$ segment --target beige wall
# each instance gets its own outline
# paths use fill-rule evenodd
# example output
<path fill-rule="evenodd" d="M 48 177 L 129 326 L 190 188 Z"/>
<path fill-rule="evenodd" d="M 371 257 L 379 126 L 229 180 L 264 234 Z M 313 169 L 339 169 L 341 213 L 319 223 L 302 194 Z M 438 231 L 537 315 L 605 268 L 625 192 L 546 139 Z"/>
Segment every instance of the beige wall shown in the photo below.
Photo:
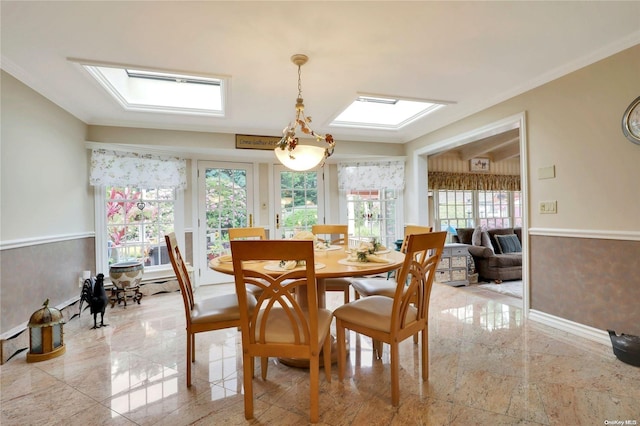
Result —
<path fill-rule="evenodd" d="M 3 242 L 22 239 L 50 237 L 94 231 L 94 213 L 92 191 L 88 184 L 88 160 L 84 143 L 86 125 L 3 71 L 1 75 L 2 93 L 1 165 L 2 180 L 1 229 Z"/>
<path fill-rule="evenodd" d="M 3 334 L 28 321 L 31 314 L 40 308 L 45 299 L 50 299 L 50 306 L 66 305 L 68 301 L 79 297 L 78 278 L 84 270 L 95 271 L 93 192 L 88 184 L 88 156 L 84 144 L 86 125 L 6 73 L 2 72 L 1 106 L 2 110 L 1 141 L 1 241 L 2 245 L 0 273 L 1 333 Z"/>
<path fill-rule="evenodd" d="M 565 229 L 639 231 L 640 205 L 640 166 L 640 147 L 628 141 L 621 132 L 621 118 L 629 103 L 640 94 L 640 45 L 620 53 L 518 96 L 409 143 L 406 147 L 408 156 L 423 147 L 484 126 L 525 111 L 527 119 L 529 196 L 529 226 L 535 228 L 561 228 Z M 539 201 L 558 200 L 558 215 L 540 215 L 535 209 Z M 537 176 L 538 168 L 555 164 L 557 178 L 540 181 Z"/>
<path fill-rule="evenodd" d="M 640 147 L 628 141 L 621 132 L 621 118 L 626 108 L 640 93 L 640 44 L 518 96 L 407 144 L 408 155 L 427 146 L 495 123 L 524 111 L 526 115 L 528 196 L 528 220 L 531 243 L 528 249 L 530 268 L 529 281 L 531 310 L 596 328 L 617 327 L 620 332 L 638 334 L 637 286 L 640 243 Z M 557 199 L 558 214 L 544 215 L 537 212 L 538 202 Z M 538 180 L 538 168 L 555 165 L 556 179 Z"/>

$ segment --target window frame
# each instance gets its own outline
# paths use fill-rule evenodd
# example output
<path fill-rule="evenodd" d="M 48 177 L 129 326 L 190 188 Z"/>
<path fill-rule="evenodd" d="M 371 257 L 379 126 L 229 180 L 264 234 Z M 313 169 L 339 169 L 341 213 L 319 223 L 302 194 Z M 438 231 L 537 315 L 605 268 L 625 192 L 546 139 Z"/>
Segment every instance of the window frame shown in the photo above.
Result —
<path fill-rule="evenodd" d="M 95 275 L 102 272 L 108 279 L 109 273 L 108 240 L 109 242 L 106 210 L 106 190 L 110 185 L 101 185 L 99 186 L 94 186 L 95 238 L 95 260 L 96 268 Z M 185 247 L 184 228 L 184 190 L 180 189 L 172 189 L 175 191 L 174 210 L 174 231 L 180 247 Z M 153 274 L 169 272 L 173 273 L 173 269 L 171 263 L 161 265 L 145 266 L 145 272 Z M 129 186 L 136 186 L 134 183 Z"/>
<path fill-rule="evenodd" d="M 380 242 L 390 248 L 394 248 L 393 243 L 398 239 L 402 239 L 404 232 L 403 210 L 404 202 L 403 197 L 404 191 L 395 189 L 396 193 L 395 204 L 395 210 L 393 219 L 395 223 L 394 226 L 395 238 L 391 241 L 385 241 L 384 239 Z M 350 224 L 351 218 L 349 218 L 349 203 L 348 196 L 350 192 L 374 192 L 383 193 L 390 190 L 383 188 L 378 188 L 380 189 L 340 190 L 339 204 L 340 212 L 340 223 Z M 360 237 L 351 233 L 352 230 L 350 225 L 350 240 Z M 356 244 L 352 240 L 349 245 Z M 380 203 L 386 202 L 385 200 L 381 200 Z M 389 221 L 389 218 L 384 219 Z"/>
<path fill-rule="evenodd" d="M 465 221 L 465 228 L 474 228 L 477 226 L 485 226 L 491 229 L 499 226 L 491 226 L 487 225 L 488 222 L 498 220 L 509 221 L 507 227 L 522 227 L 522 191 L 482 190 L 451 190 L 441 189 L 439 190 L 432 190 L 434 205 L 434 229 L 439 230 L 448 230 L 451 225 L 454 229 L 461 226 L 453 226 L 451 222 Z M 471 216 L 463 218 L 442 218 L 440 214 L 440 192 L 453 193 L 471 193 L 471 202 L 462 204 L 464 206 L 471 206 Z M 490 217 L 480 215 L 480 193 L 500 193 L 507 193 L 508 199 L 506 204 L 508 212 L 506 216 Z M 520 202 L 516 206 L 515 199 L 515 193 L 518 193 Z M 446 221 L 446 226 L 443 227 L 443 221 Z M 520 215 L 516 216 L 518 211 Z"/>

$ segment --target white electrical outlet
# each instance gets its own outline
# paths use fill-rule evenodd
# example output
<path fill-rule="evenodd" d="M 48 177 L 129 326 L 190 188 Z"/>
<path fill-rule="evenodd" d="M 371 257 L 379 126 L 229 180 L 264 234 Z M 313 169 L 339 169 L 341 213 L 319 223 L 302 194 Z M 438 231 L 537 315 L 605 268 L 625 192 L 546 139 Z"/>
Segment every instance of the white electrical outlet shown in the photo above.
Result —
<path fill-rule="evenodd" d="M 82 288 L 84 281 L 82 277 L 78 277 L 78 287 L 81 288 Z"/>

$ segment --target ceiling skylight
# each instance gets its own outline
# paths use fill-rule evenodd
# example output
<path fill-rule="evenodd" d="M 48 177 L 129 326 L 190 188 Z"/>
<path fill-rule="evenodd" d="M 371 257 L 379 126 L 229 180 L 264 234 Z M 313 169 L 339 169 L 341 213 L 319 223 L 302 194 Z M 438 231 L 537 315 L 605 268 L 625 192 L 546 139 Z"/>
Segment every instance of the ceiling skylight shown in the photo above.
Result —
<path fill-rule="evenodd" d="M 440 103 L 432 101 L 405 100 L 379 96 L 369 96 L 361 95 L 346 109 L 333 120 L 331 126 L 385 129 L 399 129 L 414 121 L 443 107 L 446 103 Z"/>
<path fill-rule="evenodd" d="M 165 72 L 150 71 L 131 68 L 81 64 L 126 110 L 163 112 L 204 115 L 224 116 L 224 79 L 189 75 Z"/>

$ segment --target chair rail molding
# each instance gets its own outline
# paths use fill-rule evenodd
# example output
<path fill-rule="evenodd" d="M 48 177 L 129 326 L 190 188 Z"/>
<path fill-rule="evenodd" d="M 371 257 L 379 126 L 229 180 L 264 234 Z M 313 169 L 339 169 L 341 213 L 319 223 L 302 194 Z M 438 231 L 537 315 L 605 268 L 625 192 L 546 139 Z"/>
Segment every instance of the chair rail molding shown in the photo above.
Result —
<path fill-rule="evenodd" d="M 66 234 L 20 239 L 4 241 L 0 241 L 0 250 L 14 249 L 17 248 L 33 246 L 51 243 L 87 238 L 95 237 L 95 232 L 89 232 Z"/>
<path fill-rule="evenodd" d="M 553 228 L 529 228 L 528 235 L 562 237 L 581 238 L 606 239 L 635 241 L 640 241 L 640 232 L 636 231 L 625 231 L 603 230 L 570 229 Z"/>

